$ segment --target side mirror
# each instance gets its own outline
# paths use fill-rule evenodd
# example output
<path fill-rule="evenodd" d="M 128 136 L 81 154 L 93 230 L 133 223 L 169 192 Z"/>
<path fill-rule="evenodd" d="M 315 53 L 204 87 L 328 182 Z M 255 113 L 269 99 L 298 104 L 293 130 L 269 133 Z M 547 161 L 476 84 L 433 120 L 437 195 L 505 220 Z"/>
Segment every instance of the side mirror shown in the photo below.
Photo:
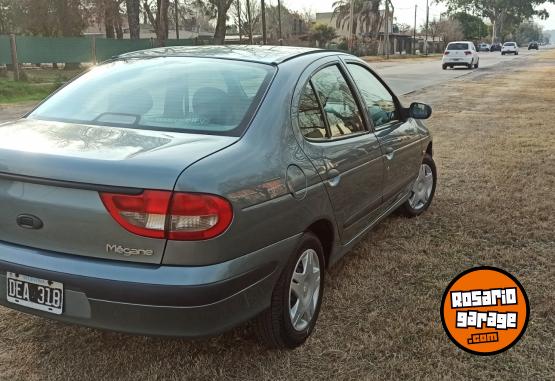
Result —
<path fill-rule="evenodd" d="M 409 109 L 409 115 L 411 118 L 424 120 L 430 118 L 432 114 L 432 109 L 429 105 L 422 103 L 412 103 Z"/>

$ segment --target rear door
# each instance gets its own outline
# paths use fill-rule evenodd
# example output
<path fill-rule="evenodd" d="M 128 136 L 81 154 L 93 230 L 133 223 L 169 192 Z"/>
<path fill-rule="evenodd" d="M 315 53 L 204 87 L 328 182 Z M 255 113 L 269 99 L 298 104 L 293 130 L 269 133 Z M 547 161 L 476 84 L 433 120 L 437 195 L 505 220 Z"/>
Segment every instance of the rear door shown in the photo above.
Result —
<path fill-rule="evenodd" d="M 386 85 L 364 64 L 353 60 L 347 60 L 346 64 L 364 102 L 367 115 L 372 123 L 377 137 L 381 145 L 383 153 L 384 173 L 383 198 L 386 206 L 396 202 L 408 192 L 418 173 L 422 158 L 422 138 L 415 121 L 411 119 L 405 120 L 400 120 L 400 103 Z"/>
<path fill-rule="evenodd" d="M 313 70 L 309 78 L 304 84 L 300 91 L 297 120 L 302 137 L 302 144 L 304 151 L 313 163 L 326 186 L 335 214 L 342 241 L 346 243 L 350 241 L 370 224 L 382 200 L 383 165 L 379 143 L 375 135 L 368 129 L 364 115 L 343 67 L 336 59 Z"/>

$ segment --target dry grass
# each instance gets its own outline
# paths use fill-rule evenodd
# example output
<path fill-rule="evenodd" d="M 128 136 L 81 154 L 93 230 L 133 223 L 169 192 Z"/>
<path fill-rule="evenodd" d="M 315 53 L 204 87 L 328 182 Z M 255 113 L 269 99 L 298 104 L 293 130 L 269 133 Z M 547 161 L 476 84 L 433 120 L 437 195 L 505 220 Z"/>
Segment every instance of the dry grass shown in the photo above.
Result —
<path fill-rule="evenodd" d="M 323 311 L 314 336 L 304 347 L 292 352 L 268 351 L 257 345 L 248 326 L 214 339 L 194 342 L 176 339 L 133 337 L 60 324 L 4 309 L 0 310 L 0 375 L 5 379 L 203 379 L 224 378 L 247 379 L 547 379 L 555 379 L 555 304 L 553 291 L 555 240 L 554 196 L 555 184 L 555 54 L 552 50 L 531 60 L 528 66 L 487 75 L 473 82 L 456 81 L 416 95 L 435 106 L 435 115 L 429 124 L 435 135 L 435 151 L 441 177 L 434 205 L 426 215 L 418 219 L 390 218 L 381 225 L 328 275 Z M 484 264 L 502 267 L 517 276 L 527 291 L 531 304 L 531 318 L 528 330 L 520 343 L 507 352 L 493 357 L 472 356 L 456 348 L 443 332 L 439 315 L 440 300 L 444 289 L 453 277 L 469 267 Z"/>

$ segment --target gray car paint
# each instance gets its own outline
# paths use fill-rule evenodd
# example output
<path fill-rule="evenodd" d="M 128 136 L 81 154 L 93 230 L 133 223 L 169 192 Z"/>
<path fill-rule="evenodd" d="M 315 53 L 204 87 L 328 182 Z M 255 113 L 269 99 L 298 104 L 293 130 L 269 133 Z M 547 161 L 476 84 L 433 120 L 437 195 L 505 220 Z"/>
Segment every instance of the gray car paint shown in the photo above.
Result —
<path fill-rule="evenodd" d="M 296 120 L 298 97 L 308 78 L 322 65 L 352 60 L 365 64 L 356 58 L 337 52 L 269 47 L 208 47 L 204 48 L 168 48 L 125 55 L 126 59 L 163 55 L 215 57 L 273 64 L 278 70 L 249 127 L 240 138 L 132 130 L 140 143 L 142 134 L 159 139 L 153 148 L 138 147 L 124 152 L 109 140 L 102 144 L 107 151 L 102 157 L 95 157 L 94 149 L 81 154 L 58 147 L 53 151 L 32 153 L 0 147 L 0 172 L 111 186 L 163 189 L 185 192 L 200 192 L 221 195 L 232 202 L 234 214 L 233 222 L 224 234 L 205 241 L 158 241 L 166 250 L 156 247 L 156 258 L 116 258 L 120 260 L 142 261 L 193 269 L 206 269 L 213 279 L 226 280 L 239 275 L 228 266 L 218 268 L 218 264 L 233 263 L 255 252 L 262 253 L 271 246 L 275 265 L 271 277 L 248 304 L 258 306 L 240 317 L 251 316 L 268 306 L 276 276 L 291 254 L 293 246 L 282 242 L 295 242 L 302 233 L 314 226 L 325 227 L 326 237 L 331 243 L 326 255 L 329 264 L 336 262 L 374 225 L 406 200 L 411 182 L 415 179 L 424 154 L 431 141 L 430 134 L 421 122 L 410 119 L 375 131 L 367 119 L 367 133 L 320 146 L 306 140 L 300 133 Z M 54 230 L 68 229 L 75 239 L 75 247 L 68 247 L 61 236 L 39 242 L 14 232 L 14 214 L 29 211 L 20 204 L 8 216 L 0 215 L 0 224 L 6 229 L 0 240 L 52 251 L 114 259 L 99 250 L 95 256 L 92 240 L 97 240 L 102 248 L 111 232 L 121 230 L 113 239 L 125 244 L 139 246 L 148 244 L 143 239 L 121 229 L 104 210 L 100 200 L 94 201 L 95 191 L 89 190 L 82 193 L 65 193 L 66 198 L 84 200 L 93 217 L 103 222 L 88 238 L 76 231 L 88 221 L 75 216 L 64 225 L 53 225 Z M 16 203 L 22 200 L 21 189 L 33 186 L 12 181 L 0 186 L 0 201 Z M 66 185 L 45 188 L 35 194 L 46 199 L 34 212 L 49 219 L 55 214 L 45 209 L 51 193 L 67 191 Z M 0 138 L 3 130 L 17 125 L 24 131 L 45 135 L 42 122 L 24 120 L 0 127 Z M 110 323 L 78 320 L 82 324 L 107 328 Z M 137 326 L 136 332 L 163 334 L 160 330 Z M 223 323 L 217 321 L 208 333 L 220 331 Z M 112 148 L 119 160 L 106 160 Z M 341 180 L 336 188 L 329 183 L 339 175 Z M 395 154 L 389 159 L 385 147 L 391 147 Z M 193 282 L 200 287 L 207 282 L 199 279 Z M 12 258 L 0 267 L 7 271 Z M 90 128 L 73 124 L 69 129 Z M 28 263 L 30 276 L 34 274 L 32 263 Z M 260 279 L 266 279 L 261 270 L 257 268 Z M 113 327 L 121 331 L 121 325 L 114 322 Z M 97 304 L 97 309 L 114 308 Z M 7 260 L 3 257 L 0 243 L 0 261 Z M 120 277 L 117 270 L 112 282 Z"/>

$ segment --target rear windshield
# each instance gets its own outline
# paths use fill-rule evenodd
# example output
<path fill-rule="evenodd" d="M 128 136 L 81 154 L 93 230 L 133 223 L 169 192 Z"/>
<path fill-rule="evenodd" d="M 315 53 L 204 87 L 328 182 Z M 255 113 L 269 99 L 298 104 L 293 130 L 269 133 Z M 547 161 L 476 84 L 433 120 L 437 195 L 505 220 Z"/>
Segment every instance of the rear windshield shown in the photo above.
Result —
<path fill-rule="evenodd" d="M 505 46 L 515 46 L 515 43 L 505 43 Z"/>
<path fill-rule="evenodd" d="M 216 59 L 173 57 L 155 57 L 157 58 L 120 60 L 102 65 L 81 76 L 52 96 L 28 116 L 33 119 L 150 129 L 234 136 L 241 135 L 270 81 L 275 69 L 268 65 Z"/>
<path fill-rule="evenodd" d="M 450 43 L 447 48 L 447 50 L 469 50 L 469 44 L 467 43 Z"/>

